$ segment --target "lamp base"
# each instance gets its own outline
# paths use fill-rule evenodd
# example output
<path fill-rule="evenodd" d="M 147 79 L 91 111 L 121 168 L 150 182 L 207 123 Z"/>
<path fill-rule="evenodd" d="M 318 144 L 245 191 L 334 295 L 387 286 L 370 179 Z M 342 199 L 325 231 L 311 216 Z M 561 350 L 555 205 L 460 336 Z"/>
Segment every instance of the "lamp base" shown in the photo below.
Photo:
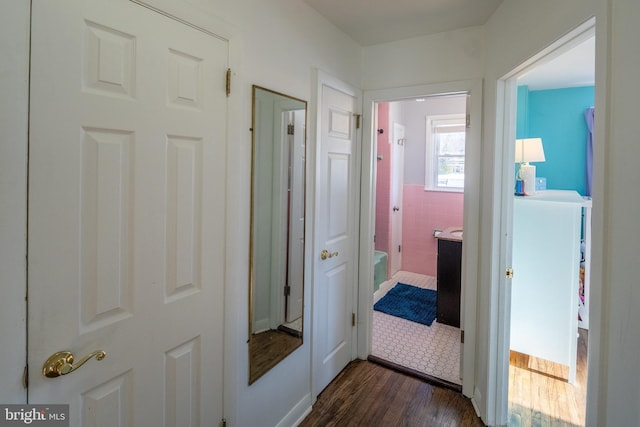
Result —
<path fill-rule="evenodd" d="M 535 166 L 527 164 L 522 164 L 520 167 L 520 177 L 524 182 L 524 194 L 529 196 L 535 194 L 536 168 Z"/>

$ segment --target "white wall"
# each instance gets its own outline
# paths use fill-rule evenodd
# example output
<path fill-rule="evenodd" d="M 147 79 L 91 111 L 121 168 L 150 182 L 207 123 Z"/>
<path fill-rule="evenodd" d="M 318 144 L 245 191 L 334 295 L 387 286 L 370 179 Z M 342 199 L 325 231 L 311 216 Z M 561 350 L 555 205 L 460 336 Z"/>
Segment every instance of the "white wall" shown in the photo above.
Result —
<path fill-rule="evenodd" d="M 302 99 L 310 101 L 308 136 L 313 137 L 314 120 L 313 103 L 314 69 L 318 68 L 356 86 L 360 86 L 361 48 L 354 42 L 345 36 L 304 3 L 296 0 L 239 0 L 233 1 L 201 0 L 202 7 L 230 22 L 240 36 L 241 51 L 240 68 L 234 71 L 233 95 L 242 99 L 232 120 L 232 131 L 238 135 L 230 142 L 228 162 L 229 179 L 228 216 L 228 261 L 226 303 L 226 329 L 229 333 L 225 345 L 225 385 L 228 392 L 225 396 L 225 413 L 229 426 L 274 426 L 281 422 L 283 426 L 292 425 L 311 405 L 311 296 L 310 269 L 306 269 L 303 345 L 252 385 L 248 386 L 248 356 L 247 349 L 248 327 L 248 260 L 250 189 L 251 123 L 251 85 L 255 84 Z M 311 234 L 307 233 L 307 250 L 313 246 Z M 314 152 L 314 141 L 310 139 L 307 150 Z"/>
<path fill-rule="evenodd" d="M 225 413 L 229 426 L 254 426 L 290 425 L 310 408 L 310 284 L 306 288 L 304 345 L 251 386 L 248 386 L 248 279 L 251 135 L 251 85 L 255 83 L 311 102 L 315 78 L 313 71 L 317 68 L 360 87 L 361 48 L 304 3 L 296 0 L 274 0 L 267 2 L 256 0 L 187 0 L 189 13 L 201 21 L 210 16 L 223 23 L 225 35 L 230 36 L 232 49 L 230 57 L 233 70 L 232 94 L 229 102 L 230 114 L 228 161 L 227 236 L 226 306 L 225 369 Z M 0 99 L 1 165 L 0 195 L 3 201 L 16 202 L 6 217 L 4 210 L 8 203 L 0 204 L 2 219 L 1 237 L 2 297 L 0 301 L 0 316 L 9 315 L 9 319 L 0 318 L 0 353 L 2 357 L 0 399 L 2 403 L 25 400 L 20 386 L 25 347 L 23 302 L 25 286 L 25 228 L 27 96 L 29 16 L 28 2 L 2 2 L 0 6 L 0 49 L 3 59 L 0 66 L 0 88 L 4 96 Z M 159 0 L 173 10 L 180 10 L 181 4 Z M 17 361 L 8 365 L 7 360 Z M 194 8 L 200 12 L 193 15 Z"/>
<path fill-rule="evenodd" d="M 24 333 L 26 316 L 25 294 L 26 288 L 26 173 L 28 90 L 29 2 L 1 2 L 0 7 L 0 51 L 2 58 L 0 62 L 0 143 L 0 293 L 0 361 L 0 402 L 5 404 L 12 403 L 25 403 L 26 393 L 22 386 L 22 374 L 26 359 L 26 337 Z"/>
<path fill-rule="evenodd" d="M 602 284 L 603 317 L 600 368 L 599 418 L 592 425 L 605 426 L 640 425 L 640 351 L 640 282 L 638 278 L 637 264 L 640 251 L 640 229 L 637 212 L 640 208 L 640 200 L 637 196 L 637 186 L 640 181 L 640 170 L 635 164 L 640 155 L 640 147 L 638 129 L 638 101 L 640 94 L 638 79 L 640 75 L 640 57 L 638 53 L 640 4 L 637 0 L 610 0 L 609 4 L 611 13 L 608 23 L 610 66 L 603 102 L 607 107 L 599 116 L 605 116 L 608 122 L 603 132 L 606 139 L 604 151 L 606 162 L 598 175 L 605 178 L 600 190 L 604 207 L 603 218 L 604 228 L 599 253 L 603 258 Z M 596 405 L 595 399 L 591 399 L 589 404 Z"/>
<path fill-rule="evenodd" d="M 362 75 L 362 86 L 364 90 L 373 90 L 481 78 L 483 73 L 485 44 L 483 27 L 472 27 L 455 31 L 377 45 L 364 48 Z"/>
<path fill-rule="evenodd" d="M 500 196 L 500 180 L 494 180 L 494 172 L 500 163 L 502 147 L 495 146 L 502 129 L 501 118 L 495 114 L 499 95 L 497 81 L 523 63 L 590 18 L 596 15 L 596 108 L 598 112 L 596 127 L 594 216 L 592 298 L 595 302 L 591 309 L 595 319 L 601 315 L 599 302 L 607 297 L 600 295 L 600 284 L 609 282 L 601 279 L 603 255 L 620 243 L 609 240 L 603 243 L 602 221 L 612 204 L 607 201 L 603 190 L 610 178 L 604 168 L 604 146 L 612 143 L 604 134 L 607 106 L 603 95 L 606 85 L 606 52 L 607 22 L 605 2 L 577 0 L 562 1 L 544 0 L 533 2 L 526 0 L 511 0 L 503 3 L 486 24 L 487 55 L 485 73 L 484 124 L 483 191 L 481 217 L 480 284 L 478 306 L 478 332 L 477 387 L 476 401 L 486 422 L 506 423 L 495 411 L 497 403 L 486 392 L 496 381 L 497 346 L 498 318 L 496 314 L 500 293 L 500 278 L 506 265 L 500 265 L 499 255 L 501 242 L 499 210 Z M 609 411 L 604 405 L 597 405 L 598 398 L 605 399 L 600 393 L 603 376 L 598 370 L 607 358 L 607 351 L 601 355 L 596 351 L 590 353 L 588 417 L 589 425 L 638 425 L 638 378 L 626 379 L 628 384 L 635 383 L 636 393 L 631 395 L 635 402 L 627 407 L 627 412 L 615 422 L 597 420 L 597 416 Z M 601 334 L 599 322 L 595 321 L 591 324 L 589 342 L 591 349 L 598 348 Z M 617 395 L 614 401 L 629 396 L 629 387 L 620 395 L 610 392 L 609 397 Z M 628 76 L 630 83 L 638 84 Z M 620 320 L 633 320 L 622 316 Z M 636 415 L 628 416 L 634 410 Z"/>

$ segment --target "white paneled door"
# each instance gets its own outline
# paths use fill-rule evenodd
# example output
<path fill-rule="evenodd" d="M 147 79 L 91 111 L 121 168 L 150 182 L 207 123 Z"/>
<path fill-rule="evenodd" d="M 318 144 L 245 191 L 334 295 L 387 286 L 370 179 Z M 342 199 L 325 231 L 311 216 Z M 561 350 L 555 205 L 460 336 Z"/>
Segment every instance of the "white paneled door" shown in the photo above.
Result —
<path fill-rule="evenodd" d="M 33 2 L 29 166 L 29 289 L 28 358 L 30 377 L 28 396 L 30 403 L 69 403 L 71 426 L 210 426 L 222 419 L 222 375 L 226 114 L 225 77 L 228 42 L 125 0 L 61 0 Z M 44 377 L 41 367 L 50 355 L 65 350 L 76 356 L 71 364 L 52 364 L 52 371 L 72 371 L 55 378 Z M 82 358 L 100 349 L 107 353 L 102 361 L 94 357 L 79 367 Z"/>
<path fill-rule="evenodd" d="M 319 135 L 317 155 L 315 224 L 316 228 L 316 240 L 314 250 L 314 322 L 313 327 L 314 341 L 314 381 L 313 390 L 316 395 L 353 359 L 354 328 L 352 324 L 357 276 L 357 263 L 359 187 L 359 167 L 356 143 L 356 95 L 348 89 L 344 90 L 323 82 L 320 90 L 321 114 L 319 121 Z"/>

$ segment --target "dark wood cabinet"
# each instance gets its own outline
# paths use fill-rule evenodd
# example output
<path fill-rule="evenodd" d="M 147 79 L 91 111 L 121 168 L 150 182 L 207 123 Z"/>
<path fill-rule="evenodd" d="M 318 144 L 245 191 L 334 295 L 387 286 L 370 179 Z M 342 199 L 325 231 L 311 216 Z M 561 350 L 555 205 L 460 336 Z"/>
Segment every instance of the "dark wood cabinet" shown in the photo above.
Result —
<path fill-rule="evenodd" d="M 460 328 L 461 279 L 462 245 L 462 241 L 438 239 L 437 278 L 437 322 Z"/>

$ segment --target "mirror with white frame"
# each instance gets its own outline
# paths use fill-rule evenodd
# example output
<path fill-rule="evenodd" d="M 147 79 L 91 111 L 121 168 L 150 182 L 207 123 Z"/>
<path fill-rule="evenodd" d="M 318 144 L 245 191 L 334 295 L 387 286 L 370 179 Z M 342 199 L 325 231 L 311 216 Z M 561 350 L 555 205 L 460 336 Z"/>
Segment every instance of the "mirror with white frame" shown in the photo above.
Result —
<path fill-rule="evenodd" d="M 303 325 L 304 263 L 305 173 L 306 121 L 307 105 L 305 101 L 254 85 L 253 90 L 252 137 L 252 172 L 249 293 L 249 385 L 254 382 L 296 349 L 302 345 Z"/>

